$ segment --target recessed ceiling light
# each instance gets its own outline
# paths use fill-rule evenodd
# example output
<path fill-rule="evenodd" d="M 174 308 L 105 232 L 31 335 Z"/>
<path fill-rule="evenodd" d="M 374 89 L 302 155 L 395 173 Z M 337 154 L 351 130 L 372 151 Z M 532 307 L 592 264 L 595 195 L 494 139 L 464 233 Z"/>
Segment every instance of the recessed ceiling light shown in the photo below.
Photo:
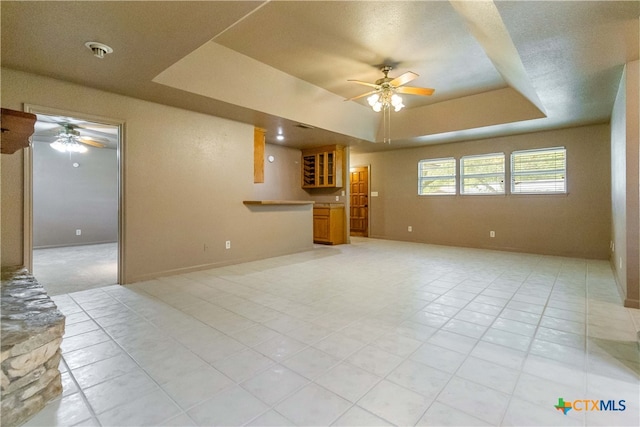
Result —
<path fill-rule="evenodd" d="M 279 141 L 283 141 L 285 139 L 284 136 L 285 135 L 280 134 L 276 136 L 276 139 Z"/>

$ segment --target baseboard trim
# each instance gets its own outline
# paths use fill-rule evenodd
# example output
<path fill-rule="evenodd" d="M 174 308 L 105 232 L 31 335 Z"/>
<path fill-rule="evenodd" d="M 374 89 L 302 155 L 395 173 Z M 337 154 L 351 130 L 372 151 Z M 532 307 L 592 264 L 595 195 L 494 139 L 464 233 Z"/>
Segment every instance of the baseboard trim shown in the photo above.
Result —
<path fill-rule="evenodd" d="M 95 245 L 106 244 L 110 244 L 117 243 L 117 241 L 99 241 L 95 242 L 91 242 L 72 244 L 56 245 L 34 246 L 33 248 L 34 250 L 41 249 L 64 248 L 69 247 L 84 246 Z"/>
<path fill-rule="evenodd" d="M 120 283 L 123 285 L 132 284 L 143 281 L 152 280 L 157 278 L 189 273 L 199 271 L 217 268 L 265 259 L 288 255 L 310 251 L 315 248 L 312 246 L 292 250 L 273 253 L 266 256 L 249 257 L 211 263 L 160 271 L 159 272 L 136 275 L 130 278 L 127 278 Z"/>

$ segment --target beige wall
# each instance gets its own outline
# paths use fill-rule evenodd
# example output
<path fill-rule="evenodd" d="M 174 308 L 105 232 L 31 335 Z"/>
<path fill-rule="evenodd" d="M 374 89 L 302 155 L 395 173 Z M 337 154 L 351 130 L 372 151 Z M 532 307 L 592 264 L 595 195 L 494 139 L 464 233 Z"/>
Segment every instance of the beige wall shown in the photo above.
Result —
<path fill-rule="evenodd" d="M 640 219 L 639 212 L 640 171 L 639 164 L 640 158 L 638 120 L 639 113 L 638 100 L 640 93 L 638 86 L 639 76 L 639 62 L 635 61 L 626 65 L 613 109 L 611 123 L 611 132 L 612 196 L 611 200 L 612 212 L 612 240 L 615 246 L 611 258 L 611 263 L 625 301 L 625 306 L 640 308 L 640 249 L 639 234 Z"/>
<path fill-rule="evenodd" d="M 370 191 L 379 192 L 378 197 L 370 197 L 370 236 L 374 237 L 437 244 L 590 258 L 609 259 L 610 222 L 610 200 L 609 125 L 598 125 L 553 131 L 376 153 L 351 155 L 351 165 L 371 165 L 371 180 Z M 417 164 L 420 159 L 462 156 L 476 154 L 504 152 L 507 159 L 513 150 L 563 146 L 567 147 L 568 195 L 448 196 L 417 196 Z M 497 237 L 489 238 L 490 231 L 495 231 Z M 407 232 L 407 226 L 412 226 L 413 232 Z"/>
<path fill-rule="evenodd" d="M 275 159 L 272 164 L 265 160 L 265 185 L 257 183 L 254 187 L 254 198 L 259 199 L 274 199 L 308 200 L 318 203 L 346 203 L 347 199 L 346 195 L 348 174 L 348 150 L 346 146 L 343 157 L 343 187 L 336 188 L 302 189 L 301 184 L 301 160 L 302 152 L 298 149 L 271 144 L 266 144 L 265 151 L 265 159 L 272 154 Z"/>
<path fill-rule="evenodd" d="M 258 200 L 310 200 L 309 195 L 301 187 L 300 183 L 301 169 L 300 164 L 301 150 L 272 144 L 265 144 L 265 162 L 264 166 L 265 180 L 264 184 L 255 184 L 253 190 L 254 198 Z M 273 164 L 266 160 L 271 154 L 274 158 Z"/>
<path fill-rule="evenodd" d="M 2 73 L 2 107 L 20 110 L 27 103 L 89 115 L 124 120 L 124 215 L 123 232 L 124 284 L 153 277 L 312 249 L 312 215 L 310 206 L 281 209 L 251 210 L 241 201 L 254 199 L 257 191 L 268 195 L 270 183 L 253 184 L 253 126 L 143 101 L 3 68 Z M 21 153 L 2 157 L 2 265 L 21 262 L 22 210 Z M 5 192 L 5 186 L 13 181 L 18 185 Z M 225 251 L 225 240 L 231 240 L 232 248 Z M 282 198 L 288 198 L 287 191 L 279 193 Z"/>
<path fill-rule="evenodd" d="M 2 262 L 2 266 L 6 266 L 21 265 L 23 257 L 23 236 L 22 232 L 23 214 L 22 199 L 23 177 L 23 151 L 21 150 L 13 154 L 0 154 L 0 161 L 1 191 L 0 196 L 1 236 L 0 234 L 1 248 L 0 255 Z"/>

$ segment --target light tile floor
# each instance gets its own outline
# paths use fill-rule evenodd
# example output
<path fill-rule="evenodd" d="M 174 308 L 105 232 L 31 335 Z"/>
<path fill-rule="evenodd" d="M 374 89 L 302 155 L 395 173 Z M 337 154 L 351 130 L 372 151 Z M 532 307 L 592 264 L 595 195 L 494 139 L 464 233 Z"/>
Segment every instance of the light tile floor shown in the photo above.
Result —
<path fill-rule="evenodd" d="M 437 246 L 356 238 L 350 246 L 318 247 L 308 252 L 154 280 L 123 287 L 118 285 L 53 297 L 67 318 L 62 367 L 65 394 L 29 421 L 27 426 L 48 425 L 180 425 L 351 425 L 575 425 L 604 426 L 640 424 L 640 355 L 632 318 L 637 312 L 622 307 L 608 262 Z M 554 408 L 560 397 L 567 401 L 590 400 L 625 400 L 625 411 L 580 411 L 582 405 L 564 415 Z"/>

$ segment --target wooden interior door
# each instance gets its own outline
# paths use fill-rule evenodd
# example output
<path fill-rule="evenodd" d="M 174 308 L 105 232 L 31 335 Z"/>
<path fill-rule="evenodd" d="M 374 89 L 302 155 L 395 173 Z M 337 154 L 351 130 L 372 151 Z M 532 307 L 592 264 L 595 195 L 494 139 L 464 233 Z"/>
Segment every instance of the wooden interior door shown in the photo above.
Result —
<path fill-rule="evenodd" d="M 368 167 L 351 168 L 350 175 L 350 234 L 353 236 L 359 236 L 368 237 Z"/>

